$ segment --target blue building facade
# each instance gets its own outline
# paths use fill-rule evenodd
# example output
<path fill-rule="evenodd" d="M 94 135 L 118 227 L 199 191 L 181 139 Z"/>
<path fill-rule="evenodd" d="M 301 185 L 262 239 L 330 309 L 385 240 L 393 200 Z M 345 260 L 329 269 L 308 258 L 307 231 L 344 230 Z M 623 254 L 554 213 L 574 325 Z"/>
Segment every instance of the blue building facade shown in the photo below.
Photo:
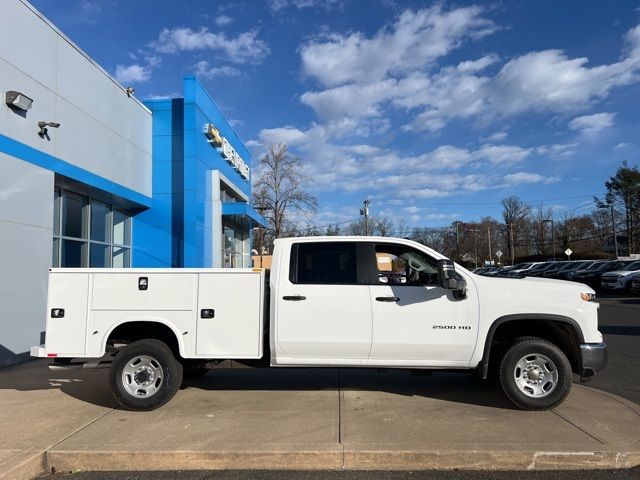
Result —
<path fill-rule="evenodd" d="M 251 155 L 196 77 L 184 77 L 183 82 L 183 98 L 151 100 L 144 103 L 153 114 L 152 135 L 152 207 L 135 215 L 132 262 L 132 267 L 251 267 L 251 233 L 253 227 L 264 223 L 263 219 L 251 206 Z"/>

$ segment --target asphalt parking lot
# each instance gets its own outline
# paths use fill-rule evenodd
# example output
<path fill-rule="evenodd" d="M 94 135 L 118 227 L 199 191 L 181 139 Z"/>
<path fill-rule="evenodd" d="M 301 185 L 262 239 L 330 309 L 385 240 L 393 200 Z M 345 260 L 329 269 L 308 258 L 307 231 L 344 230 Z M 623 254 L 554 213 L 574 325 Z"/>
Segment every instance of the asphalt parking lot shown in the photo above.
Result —
<path fill-rule="evenodd" d="M 605 341 L 608 345 L 609 362 L 606 368 L 592 379 L 588 386 L 613 393 L 636 403 L 640 405 L 640 297 L 623 297 L 621 298 L 603 298 L 599 300 L 601 306 L 599 314 L 599 329 L 603 333 Z"/>

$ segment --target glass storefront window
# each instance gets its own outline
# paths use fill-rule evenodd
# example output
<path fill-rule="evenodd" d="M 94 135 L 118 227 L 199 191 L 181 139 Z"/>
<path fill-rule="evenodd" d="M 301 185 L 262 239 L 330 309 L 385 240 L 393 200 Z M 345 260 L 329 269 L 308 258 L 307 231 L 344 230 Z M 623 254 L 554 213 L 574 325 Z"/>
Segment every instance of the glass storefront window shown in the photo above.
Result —
<path fill-rule="evenodd" d="M 244 256 L 245 240 L 242 229 L 232 226 L 223 224 L 223 249 L 224 267 L 229 268 L 240 268 L 245 267 L 244 262 Z"/>
<path fill-rule="evenodd" d="M 52 259 L 52 266 L 57 267 L 130 267 L 131 261 L 131 214 L 125 210 L 115 208 L 109 204 L 95 200 L 87 196 L 68 191 L 56 186 L 54 194 L 54 233 Z"/>
<path fill-rule="evenodd" d="M 91 229 L 90 234 L 92 240 L 103 242 L 110 242 L 109 232 L 109 221 L 110 209 L 108 205 L 97 201 L 91 201 Z"/>

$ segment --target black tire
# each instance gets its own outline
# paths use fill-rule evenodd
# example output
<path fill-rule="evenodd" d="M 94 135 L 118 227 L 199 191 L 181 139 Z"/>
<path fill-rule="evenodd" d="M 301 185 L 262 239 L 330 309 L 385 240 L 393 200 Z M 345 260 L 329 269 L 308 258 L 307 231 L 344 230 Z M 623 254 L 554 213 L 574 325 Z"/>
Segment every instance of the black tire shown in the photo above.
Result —
<path fill-rule="evenodd" d="M 541 338 L 532 337 L 516 340 L 503 356 L 500 365 L 499 372 L 501 389 L 509 400 L 520 409 L 537 411 L 550 409 L 560 404 L 570 392 L 572 384 L 572 370 L 571 365 L 565 354 L 554 344 Z M 527 368 L 519 368 L 524 364 L 528 364 Z"/>
<path fill-rule="evenodd" d="M 121 406 L 128 410 L 141 411 L 148 411 L 156 409 L 165 404 L 176 394 L 181 384 L 183 376 L 183 368 L 181 363 L 177 360 L 169 347 L 163 342 L 153 339 L 145 339 L 131 343 L 117 354 L 110 368 L 109 379 L 112 393 Z M 137 389 L 138 395 L 133 395 L 132 391 Z M 125 374 L 125 368 L 131 373 Z"/>

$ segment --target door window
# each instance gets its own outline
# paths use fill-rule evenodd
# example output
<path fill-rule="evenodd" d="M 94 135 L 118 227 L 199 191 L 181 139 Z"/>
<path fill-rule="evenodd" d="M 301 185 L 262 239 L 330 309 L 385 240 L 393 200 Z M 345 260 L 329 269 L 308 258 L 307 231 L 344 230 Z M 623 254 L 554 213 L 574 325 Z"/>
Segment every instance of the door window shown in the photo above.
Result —
<path fill-rule="evenodd" d="M 403 245 L 382 243 L 384 244 L 376 244 L 375 249 L 378 284 L 415 286 L 416 285 L 438 285 L 438 272 L 436 260 L 432 258 L 425 253 L 410 247 Z"/>
<path fill-rule="evenodd" d="M 356 244 L 352 242 L 314 242 L 312 243 L 301 243 L 293 245 L 290 273 L 290 281 L 295 284 L 357 284 Z"/>

